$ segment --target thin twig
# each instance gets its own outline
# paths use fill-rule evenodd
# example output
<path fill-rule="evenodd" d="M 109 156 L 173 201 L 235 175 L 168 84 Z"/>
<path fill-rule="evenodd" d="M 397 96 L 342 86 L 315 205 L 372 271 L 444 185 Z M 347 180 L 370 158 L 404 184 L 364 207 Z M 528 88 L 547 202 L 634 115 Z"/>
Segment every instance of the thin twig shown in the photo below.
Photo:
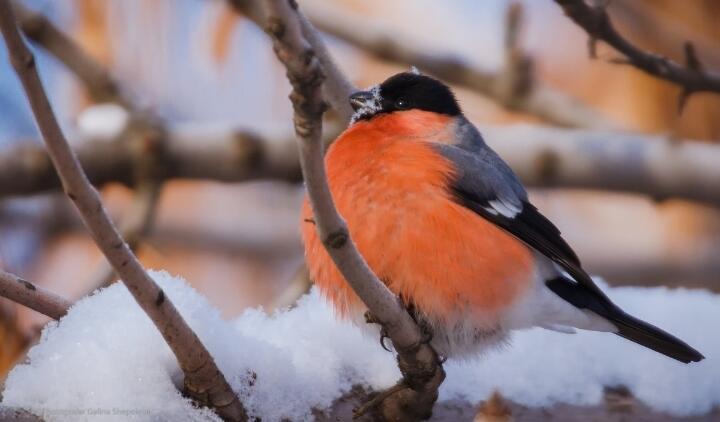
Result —
<path fill-rule="evenodd" d="M 387 398 L 379 410 L 380 415 L 388 420 L 415 420 L 428 417 L 437 398 L 437 390 L 445 375 L 436 353 L 423 339 L 419 328 L 396 298 L 371 270 L 351 239 L 346 224 L 334 205 L 325 174 L 322 139 L 322 115 L 325 109 L 321 89 L 323 77 L 320 62 L 303 36 L 295 2 L 284 0 L 267 0 L 268 22 L 266 30 L 272 38 L 276 54 L 285 67 L 294 92 L 290 96 L 295 112 L 294 122 L 299 144 L 301 165 L 309 196 L 319 237 L 338 269 L 377 320 L 381 323 L 398 353 L 399 364 L 408 389 Z"/>
<path fill-rule="evenodd" d="M 74 73 L 78 76 L 87 88 L 93 100 L 97 102 L 115 102 L 130 109 L 130 103 L 121 91 L 119 85 L 103 66 L 98 63 L 90 56 L 74 41 L 59 29 L 42 14 L 27 8 L 17 1 L 13 1 L 13 7 L 17 16 L 18 23 L 24 34 L 31 40 L 41 45 Z"/>
<path fill-rule="evenodd" d="M 9 0 L 0 0 L 0 25 L 11 61 L 22 84 L 53 163 L 62 181 L 66 193 L 76 206 L 99 248 L 116 270 L 137 302 L 154 323 L 174 353 L 185 376 L 185 388 L 190 395 L 211 407 L 227 420 L 246 420 L 244 408 L 217 367 L 211 355 L 160 288 L 149 276 L 116 229 L 105 211 L 98 194 L 88 180 L 63 135 L 44 90 L 36 68 L 34 57 L 20 36 Z"/>
<path fill-rule="evenodd" d="M 720 93 L 720 73 L 704 70 L 691 44 L 685 43 L 686 62 L 684 66 L 661 55 L 644 51 L 623 37 L 614 26 L 606 10 L 607 5 L 593 6 L 587 4 L 585 0 L 555 0 L 569 18 L 586 31 L 590 38 L 591 54 L 597 40 L 602 40 L 624 55 L 622 62 L 633 66 L 651 75 L 678 85 L 682 88 L 679 101 L 680 111 L 685 103 L 688 96 L 698 92 L 709 92 Z"/>
<path fill-rule="evenodd" d="M 64 316 L 72 305 L 71 302 L 54 293 L 13 274 L 0 270 L 0 296 L 27 307 L 52 318 L 57 320 Z"/>
<path fill-rule="evenodd" d="M 130 248 L 135 253 L 152 226 L 162 184 L 153 182 L 148 182 L 137 185 L 129 206 L 124 215 L 119 227 L 120 232 Z M 117 273 L 107 261 L 103 260 L 99 267 L 94 271 L 91 277 L 92 282 L 87 294 L 90 294 L 98 289 L 107 287 L 118 279 Z"/>

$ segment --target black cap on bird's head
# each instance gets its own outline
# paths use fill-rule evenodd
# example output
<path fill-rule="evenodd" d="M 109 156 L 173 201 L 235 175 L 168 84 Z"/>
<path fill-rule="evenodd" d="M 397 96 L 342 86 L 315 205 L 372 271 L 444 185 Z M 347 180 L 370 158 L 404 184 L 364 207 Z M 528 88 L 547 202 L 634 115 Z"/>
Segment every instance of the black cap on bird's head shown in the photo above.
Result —
<path fill-rule="evenodd" d="M 356 92 L 349 97 L 350 104 L 355 111 L 353 122 L 372 118 L 378 114 L 409 110 L 423 110 L 453 116 L 459 116 L 462 112 L 451 90 L 440 81 L 413 71 L 396 74 L 383 82 L 365 91 Z"/>

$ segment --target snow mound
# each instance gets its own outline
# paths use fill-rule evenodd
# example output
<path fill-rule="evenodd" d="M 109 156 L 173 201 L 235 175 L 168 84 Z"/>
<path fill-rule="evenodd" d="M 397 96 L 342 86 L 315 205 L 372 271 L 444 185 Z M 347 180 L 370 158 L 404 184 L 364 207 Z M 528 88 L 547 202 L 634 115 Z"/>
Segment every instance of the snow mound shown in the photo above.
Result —
<path fill-rule="evenodd" d="M 606 288 L 609 294 L 623 308 L 676 334 L 704 353 L 707 359 L 701 363 L 685 366 L 609 334 L 584 332 L 572 336 L 538 329 L 516 333 L 512 346 L 486 354 L 476 361 L 446 363 L 448 376 L 441 390 L 441 400 L 461 398 L 473 402 L 485 399 L 496 388 L 509 398 L 525 405 L 549 405 L 553 403 L 594 404 L 601 402 L 603 386 L 624 385 L 649 406 L 678 415 L 701 414 L 720 404 L 720 337 L 712 335 L 714 322 L 720 320 L 720 297 L 706 292 L 657 288 Z M 61 321 L 51 323 L 44 329 L 40 343 L 29 352 L 28 361 L 15 367 L 7 378 L 2 404 L 30 409 L 50 421 L 101 420 L 185 421 L 218 420 L 211 412 L 195 408 L 176 391 L 182 377 L 171 351 L 122 285 L 117 284 L 77 303 Z M 159 271 L 151 273 L 213 354 L 219 366 L 252 415 L 261 417 L 263 421 L 312 420 L 314 409 L 325 409 L 356 385 L 385 389 L 400 377 L 392 355 L 379 347 L 378 339 L 365 337 L 356 327 L 335 320 L 332 310 L 315 291 L 302 298 L 296 308 L 269 315 L 255 308 L 232 321 L 223 320 L 217 310 L 183 280 Z"/>

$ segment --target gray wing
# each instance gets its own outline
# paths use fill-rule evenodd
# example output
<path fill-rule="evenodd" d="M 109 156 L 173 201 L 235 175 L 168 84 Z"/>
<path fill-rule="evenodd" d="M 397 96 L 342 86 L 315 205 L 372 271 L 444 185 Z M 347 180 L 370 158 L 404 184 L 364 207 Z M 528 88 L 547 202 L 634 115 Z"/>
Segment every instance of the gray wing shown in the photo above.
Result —
<path fill-rule="evenodd" d="M 469 122 L 465 121 L 460 124 L 456 145 L 436 145 L 439 152 L 454 163 L 459 172 L 452 185 L 453 192 L 457 201 L 486 219 L 505 230 L 550 259 L 567 272 L 570 277 L 563 275 L 544 282 L 550 290 L 576 307 L 590 310 L 612 322 L 618 329 L 617 334 L 673 358 L 686 363 L 703 359 L 702 354 L 675 337 L 622 311 L 597 287 L 587 273 L 582 269 L 579 259 L 562 237 L 560 231 L 529 202 L 525 191 L 514 173 L 500 157 L 486 145 L 478 131 Z"/>
<path fill-rule="evenodd" d="M 486 219 L 505 230 L 546 256 L 566 271 L 572 278 L 589 291 L 603 299 L 609 301 L 583 269 L 577 256 L 570 246 L 566 243 L 557 227 L 539 212 L 529 201 L 525 190 L 512 170 L 495 152 L 486 145 L 478 131 L 468 122 L 460 126 L 458 134 L 459 143 L 455 145 L 435 144 L 435 148 L 444 156 L 454 163 L 458 172 L 452 184 L 453 193 L 457 201 Z"/>

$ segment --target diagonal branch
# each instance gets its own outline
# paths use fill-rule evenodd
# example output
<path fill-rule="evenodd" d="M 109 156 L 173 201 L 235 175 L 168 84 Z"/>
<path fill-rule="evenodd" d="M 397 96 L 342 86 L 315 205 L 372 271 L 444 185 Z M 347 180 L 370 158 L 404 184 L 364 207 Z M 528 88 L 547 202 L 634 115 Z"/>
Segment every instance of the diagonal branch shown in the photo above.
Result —
<path fill-rule="evenodd" d="M 320 35 L 303 13 L 297 10 L 300 29 L 305 40 L 312 48 L 326 75 L 322 88 L 325 99 L 339 115 L 345 125 L 349 122 L 353 112 L 347 100 L 350 94 L 357 90 L 341 71 L 331 56 Z M 228 0 L 227 2 L 236 12 L 241 13 L 255 23 L 260 29 L 265 29 L 267 25 L 267 16 L 260 6 L 260 2 L 253 0 Z"/>
<path fill-rule="evenodd" d="M 290 96 L 295 112 L 294 122 L 298 140 L 302 170 L 313 210 L 319 237 L 341 273 L 368 308 L 375 321 L 382 325 L 398 353 L 398 360 L 403 376 L 400 389 L 394 390 L 377 406 L 379 415 L 388 420 L 410 421 L 429 417 L 438 395 L 438 388 L 445 376 L 442 366 L 435 351 L 422 338 L 421 331 L 397 299 L 371 270 L 351 239 L 345 222 L 335 208 L 326 178 L 321 138 L 322 128 L 322 115 L 326 106 L 322 99 L 321 88 L 323 77 L 320 62 L 303 36 L 295 2 L 284 0 L 266 0 L 269 16 L 266 30 L 272 38 L 275 52 L 287 69 L 287 75 L 294 89 Z"/>
<path fill-rule="evenodd" d="M 578 100 L 537 80 L 523 90 L 506 90 L 504 82 L 508 77 L 507 72 L 513 69 L 506 67 L 498 71 L 490 71 L 473 66 L 459 57 L 428 52 L 426 49 L 398 39 L 383 26 L 366 21 L 360 30 L 354 18 L 336 10 L 331 6 L 323 4 L 308 11 L 309 17 L 319 29 L 352 45 L 380 59 L 397 63 L 408 67 L 415 66 L 421 70 L 447 82 L 470 89 L 494 101 L 509 110 L 528 114 L 559 126 L 599 129 L 617 129 L 618 125 Z"/>
<path fill-rule="evenodd" d="M 27 307 L 52 318 L 57 320 L 64 316 L 73 303 L 52 292 L 10 273 L 0 270 L 0 296 Z"/>
<path fill-rule="evenodd" d="M 12 1 L 13 7 L 16 14 L 20 28 L 29 39 L 42 46 L 73 72 L 86 86 L 93 100 L 97 102 L 115 102 L 129 109 L 131 104 L 121 91 L 119 86 L 115 80 L 106 70 L 103 66 L 98 63 L 68 36 L 60 30 L 42 14 L 29 9 L 17 1 Z"/>
<path fill-rule="evenodd" d="M 63 184 L 66 193 L 76 206 L 98 246 L 120 276 L 137 302 L 154 323 L 174 353 L 185 376 L 185 387 L 189 394 L 199 400 L 206 402 L 224 418 L 230 420 L 246 420 L 244 408 L 217 367 L 212 357 L 195 333 L 190 328 L 174 306 L 146 272 L 110 220 L 97 193 L 88 180 L 63 135 L 46 95 L 37 71 L 34 57 L 20 36 L 9 0 L 0 0 L 0 26 L 12 64 L 22 84 L 50 156 Z"/>
<path fill-rule="evenodd" d="M 629 64 L 651 75 L 679 85 L 682 89 L 680 100 L 681 109 L 688 96 L 697 92 L 709 92 L 720 93 L 720 73 L 704 70 L 691 43 L 685 43 L 686 65 L 684 66 L 660 55 L 644 51 L 623 37 L 615 28 L 606 10 L 606 6 L 591 6 L 584 0 L 555 0 L 569 18 L 586 31 L 590 37 L 591 55 L 594 55 L 594 45 L 597 40 L 602 40 L 624 55 L 624 59 L 614 61 L 618 63 Z"/>

